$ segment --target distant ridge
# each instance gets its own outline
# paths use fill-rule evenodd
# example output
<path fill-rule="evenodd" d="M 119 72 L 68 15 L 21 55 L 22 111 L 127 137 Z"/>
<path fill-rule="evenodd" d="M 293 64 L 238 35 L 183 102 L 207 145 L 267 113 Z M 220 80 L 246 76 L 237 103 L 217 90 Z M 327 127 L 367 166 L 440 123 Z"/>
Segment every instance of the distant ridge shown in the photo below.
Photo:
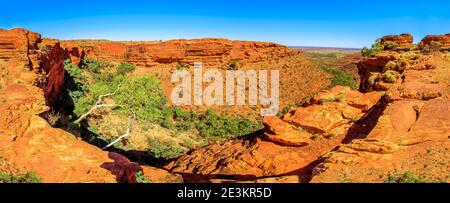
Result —
<path fill-rule="evenodd" d="M 334 47 L 323 47 L 305 46 L 288 46 L 289 48 L 303 50 L 331 50 L 348 51 L 359 51 L 362 49 L 358 48 L 352 48 Z"/>

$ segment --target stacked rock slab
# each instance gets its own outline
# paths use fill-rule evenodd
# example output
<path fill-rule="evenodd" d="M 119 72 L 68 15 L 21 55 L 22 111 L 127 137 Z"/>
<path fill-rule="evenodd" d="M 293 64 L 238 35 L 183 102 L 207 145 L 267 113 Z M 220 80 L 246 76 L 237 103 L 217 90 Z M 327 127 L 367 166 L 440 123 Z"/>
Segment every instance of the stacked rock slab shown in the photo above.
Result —
<path fill-rule="evenodd" d="M 444 56 L 446 52 L 435 52 L 431 53 L 426 50 L 412 50 L 414 51 L 400 52 L 384 51 L 373 58 L 362 61 L 359 67 L 361 72 L 378 76 L 374 81 L 366 82 L 371 85 L 361 86 L 365 92 L 385 90 L 389 102 L 378 119 L 373 129 L 362 139 L 355 139 L 349 143 L 340 145 L 338 149 L 331 152 L 324 156 L 324 161 L 314 168 L 313 182 L 381 182 L 386 181 L 388 176 L 400 176 L 404 173 L 408 172 L 426 181 L 437 182 L 446 182 L 450 180 L 448 176 L 450 144 L 449 140 L 450 130 L 450 101 L 449 97 L 450 89 L 450 60 Z M 395 66 L 373 67 L 367 61 L 378 59 L 383 60 L 378 64 L 395 64 Z M 387 83 L 384 79 L 387 71 L 395 72 L 396 80 Z M 364 77 L 367 81 L 371 77 Z M 390 58 L 386 63 L 385 58 Z"/>
<path fill-rule="evenodd" d="M 215 66 L 225 65 L 231 61 L 239 59 L 241 63 L 251 63 L 266 60 L 273 60 L 281 57 L 293 55 L 295 51 L 279 44 L 263 42 L 241 41 L 234 41 L 225 39 L 209 38 L 204 39 L 182 40 L 172 40 L 160 42 L 115 42 L 102 40 L 100 41 L 63 41 L 62 46 L 70 51 L 72 57 L 81 57 L 92 58 L 100 60 L 120 62 L 125 61 L 139 66 L 148 67 L 154 66 L 159 64 L 182 63 L 192 64 L 195 62 L 202 62 L 206 65 Z"/>
<path fill-rule="evenodd" d="M 267 117 L 263 120 L 266 131 L 259 135 L 250 138 L 214 144 L 193 151 L 166 166 L 173 172 L 187 174 L 194 174 L 188 181 L 203 181 L 210 178 L 225 177 L 231 179 L 256 181 L 263 177 L 296 175 L 298 181 L 307 181 L 306 175 L 314 161 L 332 149 L 347 137 L 347 133 L 352 124 L 362 118 L 378 105 L 382 96 L 379 92 L 364 94 L 346 87 L 338 86 L 330 90 L 323 92 L 312 99 L 309 106 L 294 108 L 281 118 L 275 117 Z"/>

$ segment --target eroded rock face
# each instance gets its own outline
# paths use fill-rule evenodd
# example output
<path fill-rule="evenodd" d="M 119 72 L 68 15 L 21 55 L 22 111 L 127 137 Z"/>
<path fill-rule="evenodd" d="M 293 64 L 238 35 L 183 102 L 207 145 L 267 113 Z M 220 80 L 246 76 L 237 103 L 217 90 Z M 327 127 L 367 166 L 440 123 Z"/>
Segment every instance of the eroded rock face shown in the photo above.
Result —
<path fill-rule="evenodd" d="M 226 179 L 241 182 L 256 182 L 263 177 L 269 177 L 269 181 L 277 182 L 270 177 L 292 180 L 291 176 L 297 176 L 299 182 L 381 182 L 391 173 L 411 170 L 416 173 L 423 174 L 431 181 L 448 181 L 448 169 L 450 165 L 448 157 L 450 144 L 448 139 L 449 129 L 449 79 L 450 61 L 438 53 L 432 55 L 415 50 L 384 51 L 360 62 L 358 66 L 362 81 L 360 89 L 363 93 L 344 87 L 336 87 L 318 94 L 302 106 L 295 108 L 280 118 L 266 116 L 263 120 L 266 131 L 260 135 L 230 142 L 217 143 L 191 152 L 165 167 L 176 173 L 193 174 L 187 181 L 200 182 L 207 180 L 222 182 Z M 410 47 L 413 39 L 408 36 L 390 36 L 383 39 Z"/>
<path fill-rule="evenodd" d="M 0 78 L 6 81 L 0 88 L 0 171 L 16 170 L 24 172 L 33 171 L 45 182 L 122 182 L 131 183 L 136 181 L 136 171 L 142 171 L 152 182 L 182 181 L 181 176 L 171 174 L 166 171 L 146 166 L 142 167 L 130 161 L 120 154 L 104 151 L 83 141 L 75 136 L 63 130 L 51 127 L 48 122 L 38 115 L 49 111 L 48 103 L 52 101 L 48 99 L 57 97 L 64 79 L 64 70 L 63 63 L 67 55 L 65 50 L 60 47 L 57 41 L 46 40 L 48 47 L 39 50 L 40 35 L 21 29 L 6 30 L 0 31 L 0 68 L 8 73 L 5 77 Z M 42 76 L 42 70 L 46 76 Z M 43 79 L 40 83 L 37 79 Z"/>
<path fill-rule="evenodd" d="M 441 44 L 443 49 L 450 49 L 450 34 L 445 34 L 447 35 L 429 35 L 424 38 L 419 44 L 423 46 L 433 46 L 432 43 L 432 42 L 436 42 Z"/>
<path fill-rule="evenodd" d="M 450 115 L 449 96 L 450 62 L 440 53 L 429 54 L 415 51 L 401 53 L 389 52 L 380 53 L 383 57 L 388 54 L 392 55 L 392 59 L 387 64 L 392 64 L 381 68 L 374 68 L 366 67 L 367 63 L 359 65 L 360 72 L 370 75 L 376 75 L 376 79 L 361 87 L 364 91 L 385 90 L 389 102 L 377 120 L 376 124 L 370 132 L 361 139 L 355 139 L 343 144 L 323 157 L 323 161 L 314 168 L 311 182 L 384 182 L 388 175 L 401 175 L 406 172 L 411 172 L 420 178 L 432 182 L 448 182 L 449 152 Z M 394 71 L 398 76 L 395 81 L 387 85 L 383 78 Z M 371 77 L 363 77 L 367 81 Z"/>
<path fill-rule="evenodd" d="M 172 40 L 161 42 L 144 42 L 140 43 L 101 41 L 95 42 L 73 41 L 63 41 L 62 46 L 69 50 L 78 49 L 75 53 L 78 51 L 78 55 L 85 54 L 85 57 L 101 60 L 121 62 L 126 61 L 136 65 L 150 67 L 157 64 L 184 63 L 192 64 L 195 62 L 202 62 L 206 65 L 217 66 L 223 65 L 228 63 L 234 59 L 247 63 L 257 62 L 265 60 L 269 60 L 291 55 L 296 52 L 284 46 L 273 43 L 244 41 L 233 41 L 225 39 L 206 38 L 204 39 L 182 40 Z"/>
<path fill-rule="evenodd" d="M 411 47 L 413 42 L 413 36 L 409 34 L 403 34 L 399 35 L 393 35 L 385 36 L 382 38 L 381 39 L 381 44 L 386 45 L 386 42 L 391 42 L 396 43 L 399 47 L 403 47 L 403 48 L 407 47 Z"/>
<path fill-rule="evenodd" d="M 195 150 L 166 166 L 170 171 L 178 173 L 194 174 L 198 177 L 186 180 L 196 182 L 202 175 L 206 180 L 224 176 L 231 179 L 246 180 L 257 180 L 262 177 L 271 176 L 297 175 L 300 182 L 308 181 L 307 174 L 311 169 L 312 163 L 327 152 L 331 150 L 348 136 L 348 131 L 352 124 L 361 118 L 377 106 L 382 97 L 381 93 L 370 93 L 366 95 L 346 87 L 337 87 L 322 93 L 312 101 L 310 106 L 295 108 L 281 118 L 267 117 L 263 120 L 267 132 L 252 138 L 215 144 Z"/>

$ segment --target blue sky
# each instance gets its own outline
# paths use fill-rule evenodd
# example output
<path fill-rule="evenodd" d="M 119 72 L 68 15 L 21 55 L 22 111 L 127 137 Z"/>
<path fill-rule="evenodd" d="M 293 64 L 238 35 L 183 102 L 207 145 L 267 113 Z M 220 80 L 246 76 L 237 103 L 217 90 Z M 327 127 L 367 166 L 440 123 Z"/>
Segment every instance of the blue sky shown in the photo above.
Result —
<path fill-rule="evenodd" d="M 358 1 L 343 0 L 339 1 L 290 1 L 286 0 L 270 1 L 261 0 L 257 1 L 243 0 L 238 1 L 210 0 L 185 1 L 167 0 L 139 1 L 127 0 L 117 1 L 111 0 L 91 1 L 79 0 L 77 1 L 31 1 L 25 3 L 21 1 L 4 1 L 0 2 L 1 11 L 0 16 L 0 27 L 8 29 L 16 27 L 21 27 L 41 33 L 45 37 L 64 39 L 92 39 L 131 40 L 164 40 L 178 38 L 222 37 L 232 39 L 266 41 L 276 42 L 287 45 L 344 47 L 357 47 L 368 46 L 378 37 L 390 34 L 410 33 L 414 35 L 417 41 L 427 34 L 437 34 L 450 33 L 450 1 L 446 0 L 425 1 L 421 0 L 397 1 L 392 0 Z"/>

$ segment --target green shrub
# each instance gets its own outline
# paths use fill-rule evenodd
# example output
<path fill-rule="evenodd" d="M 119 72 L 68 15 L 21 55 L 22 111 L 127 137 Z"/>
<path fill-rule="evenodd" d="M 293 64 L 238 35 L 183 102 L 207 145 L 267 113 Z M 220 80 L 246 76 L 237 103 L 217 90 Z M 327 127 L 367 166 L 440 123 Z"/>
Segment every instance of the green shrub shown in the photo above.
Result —
<path fill-rule="evenodd" d="M 371 73 L 371 74 L 368 78 L 367 80 L 369 84 L 373 86 L 379 77 L 380 74 L 378 73 Z"/>
<path fill-rule="evenodd" d="M 373 45 L 372 45 L 370 49 L 366 47 L 364 47 L 361 51 L 362 55 L 365 57 L 367 57 L 375 55 L 380 52 L 384 50 L 384 46 L 381 44 L 381 40 L 379 38 L 378 41 L 377 39 Z"/>
<path fill-rule="evenodd" d="M 177 145 L 174 141 L 163 141 L 159 139 L 155 138 L 149 138 L 148 141 L 148 150 L 149 154 L 156 158 L 171 159 L 178 157 L 180 155 L 185 152 L 185 150 Z"/>
<path fill-rule="evenodd" d="M 397 62 L 395 61 L 389 61 L 385 66 L 384 70 L 385 69 L 386 70 L 396 70 L 398 66 Z"/>
<path fill-rule="evenodd" d="M 257 130 L 260 126 L 251 122 L 251 121 L 244 119 L 235 119 L 223 117 L 219 116 L 213 109 L 210 109 L 203 114 L 199 116 L 199 122 L 195 125 L 200 134 L 201 135 L 209 140 L 221 140 L 229 138 L 242 136 L 248 134 Z"/>
<path fill-rule="evenodd" d="M 395 83 L 397 80 L 397 74 L 398 74 L 397 72 L 392 70 L 389 70 L 384 73 L 384 77 L 383 78 L 384 82 L 391 83 Z"/>
<path fill-rule="evenodd" d="M 398 177 L 391 174 L 390 173 L 386 179 L 385 178 L 385 183 L 425 183 L 426 181 L 417 177 L 414 176 L 413 173 L 408 171 L 409 172 L 406 172 L 402 175 Z"/>
<path fill-rule="evenodd" d="M 75 102 L 83 96 L 84 92 L 88 90 L 89 88 L 86 75 L 79 67 L 72 64 L 69 58 L 64 61 L 64 68 L 66 72 L 70 82 L 68 82 L 64 83 L 64 88 L 68 90 L 70 96 L 74 102 Z"/>
<path fill-rule="evenodd" d="M 137 173 L 136 171 L 136 183 L 151 183 L 151 181 L 149 180 L 144 176 L 142 171 L 138 171 Z"/>
<path fill-rule="evenodd" d="M 117 74 L 121 75 L 125 75 L 127 73 L 131 72 L 135 70 L 135 66 L 132 64 L 126 62 L 122 62 L 122 64 L 121 62 L 117 69 Z"/>
<path fill-rule="evenodd" d="M 330 88 L 336 86 L 348 86 L 354 89 L 358 88 L 357 87 L 357 84 L 353 76 L 350 74 L 346 72 L 335 68 L 327 67 L 322 67 L 322 71 L 323 70 L 328 73 L 332 76 L 332 82 Z"/>
<path fill-rule="evenodd" d="M 114 101 L 121 107 L 119 110 L 122 114 L 127 114 L 134 113 L 138 119 L 144 121 L 152 121 L 161 124 L 170 118 L 170 113 L 167 109 L 166 104 L 166 98 L 161 89 L 160 84 L 158 80 L 152 76 L 145 77 L 127 78 L 121 83 L 120 88 L 114 97 Z"/>
<path fill-rule="evenodd" d="M 391 41 L 385 41 L 383 45 L 385 49 L 390 50 L 391 50 L 395 49 L 399 47 L 399 44 L 395 42 Z"/>
<path fill-rule="evenodd" d="M 13 175 L 1 172 L 0 173 L 0 183 L 41 183 L 41 181 L 39 177 L 33 172 L 30 171 L 24 174 Z"/>

